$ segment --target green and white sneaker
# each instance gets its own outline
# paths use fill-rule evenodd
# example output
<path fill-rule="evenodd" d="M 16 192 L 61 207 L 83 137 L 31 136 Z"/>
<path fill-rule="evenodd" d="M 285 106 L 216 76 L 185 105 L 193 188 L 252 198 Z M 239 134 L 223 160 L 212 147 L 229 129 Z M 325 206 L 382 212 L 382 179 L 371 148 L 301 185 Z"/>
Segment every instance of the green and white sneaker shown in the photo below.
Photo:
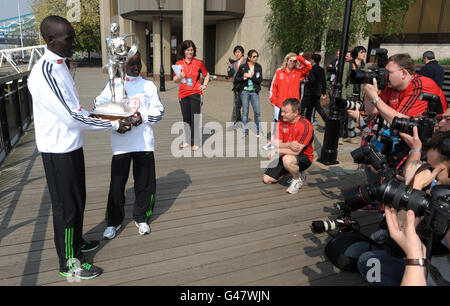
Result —
<path fill-rule="evenodd" d="M 86 262 L 81 265 L 82 266 L 72 265 L 72 267 L 66 271 L 60 272 L 60 275 L 69 279 L 78 280 L 87 280 L 92 279 L 102 274 L 103 270 L 100 268 Z"/>

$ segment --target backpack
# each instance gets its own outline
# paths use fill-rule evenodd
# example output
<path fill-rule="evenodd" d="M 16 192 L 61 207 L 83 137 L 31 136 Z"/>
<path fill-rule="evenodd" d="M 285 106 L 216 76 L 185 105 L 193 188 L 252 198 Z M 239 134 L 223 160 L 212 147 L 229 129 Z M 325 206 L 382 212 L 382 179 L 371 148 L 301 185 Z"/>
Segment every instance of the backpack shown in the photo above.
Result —
<path fill-rule="evenodd" d="M 341 232 L 335 236 L 332 240 L 328 242 L 325 248 L 325 255 L 334 265 L 342 270 L 349 271 L 358 271 L 357 266 L 357 262 L 360 255 L 366 252 L 376 250 L 381 250 L 381 248 L 372 240 L 359 232 Z"/>

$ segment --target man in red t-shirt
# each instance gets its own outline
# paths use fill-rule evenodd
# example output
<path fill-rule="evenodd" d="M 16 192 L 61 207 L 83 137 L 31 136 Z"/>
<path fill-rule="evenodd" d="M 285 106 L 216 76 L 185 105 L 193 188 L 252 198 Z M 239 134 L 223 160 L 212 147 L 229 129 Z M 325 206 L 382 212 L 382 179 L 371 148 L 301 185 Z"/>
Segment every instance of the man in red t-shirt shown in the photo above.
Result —
<path fill-rule="evenodd" d="M 384 120 L 391 124 L 395 117 L 405 118 L 417 116 L 422 114 L 427 110 L 428 102 L 420 99 L 420 93 L 428 93 L 438 95 L 440 98 L 444 112 L 447 108 L 447 101 L 442 91 L 435 83 L 432 79 L 415 74 L 415 64 L 409 54 L 397 54 L 390 57 L 386 68 L 389 73 L 389 80 L 387 86 L 379 97 L 377 83 L 374 78 L 374 84 L 367 84 L 364 86 L 366 111 L 372 114 L 378 113 Z"/>
<path fill-rule="evenodd" d="M 278 123 L 278 131 L 274 143 L 276 149 L 271 151 L 268 156 L 269 161 L 278 152 L 280 157 L 274 160 L 269 167 L 265 171 L 263 178 L 264 183 L 269 184 L 278 182 L 282 176 L 288 173 L 292 175 L 292 180 L 289 187 L 286 191 L 292 194 L 297 193 L 302 186 L 306 178 L 304 171 L 312 165 L 313 157 L 313 127 L 309 120 L 299 115 L 300 109 L 300 102 L 294 98 L 290 98 L 283 102 L 281 110 L 282 121 Z"/>

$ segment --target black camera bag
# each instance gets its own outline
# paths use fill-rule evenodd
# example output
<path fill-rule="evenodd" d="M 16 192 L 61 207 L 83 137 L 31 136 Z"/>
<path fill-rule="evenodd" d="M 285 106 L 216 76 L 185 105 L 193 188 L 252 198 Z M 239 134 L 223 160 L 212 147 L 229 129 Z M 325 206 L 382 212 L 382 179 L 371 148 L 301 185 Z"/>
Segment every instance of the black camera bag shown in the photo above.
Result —
<path fill-rule="evenodd" d="M 357 262 L 360 255 L 368 251 L 381 250 L 381 248 L 372 240 L 359 232 L 341 232 L 328 242 L 325 248 L 325 255 L 334 265 L 342 270 L 349 271 L 358 271 L 357 266 Z"/>

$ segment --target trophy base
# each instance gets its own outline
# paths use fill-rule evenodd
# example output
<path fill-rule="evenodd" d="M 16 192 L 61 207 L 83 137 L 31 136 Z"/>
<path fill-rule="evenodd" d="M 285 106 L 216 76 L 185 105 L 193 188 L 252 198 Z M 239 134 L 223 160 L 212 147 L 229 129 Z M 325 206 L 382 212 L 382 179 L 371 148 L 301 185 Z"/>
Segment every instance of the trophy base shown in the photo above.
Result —
<path fill-rule="evenodd" d="M 125 119 L 135 114 L 135 112 L 122 103 L 114 102 L 108 102 L 100 105 L 94 110 L 90 113 L 91 117 L 97 118 L 105 120 L 115 121 L 116 120 Z"/>

